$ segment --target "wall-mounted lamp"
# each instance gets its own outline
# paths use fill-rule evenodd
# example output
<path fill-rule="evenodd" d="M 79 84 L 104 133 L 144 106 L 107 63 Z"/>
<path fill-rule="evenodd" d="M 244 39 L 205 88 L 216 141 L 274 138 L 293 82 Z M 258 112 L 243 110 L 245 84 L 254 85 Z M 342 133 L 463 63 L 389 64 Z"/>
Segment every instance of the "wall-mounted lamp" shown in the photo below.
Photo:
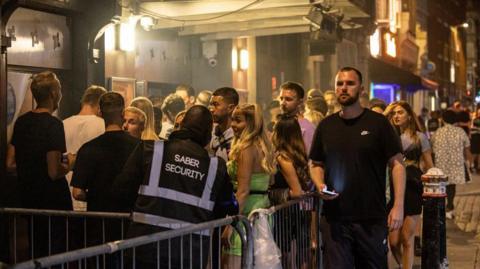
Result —
<path fill-rule="evenodd" d="M 389 33 L 385 33 L 384 38 L 385 38 L 386 48 L 386 54 L 392 57 L 396 57 L 397 56 L 396 47 L 396 41 L 394 36 L 393 36 Z"/>
<path fill-rule="evenodd" d="M 135 48 L 135 28 L 137 20 L 138 19 L 134 17 L 130 17 L 127 22 L 121 23 L 120 26 L 120 49 L 126 51 L 133 51 Z"/>
<path fill-rule="evenodd" d="M 245 49 L 241 49 L 240 52 L 240 69 L 243 70 L 247 70 L 249 66 L 249 54 L 247 50 Z"/>
<path fill-rule="evenodd" d="M 381 42 L 380 37 L 380 32 L 378 28 L 377 28 L 374 33 L 370 36 L 370 54 L 375 57 L 378 57 L 380 54 L 380 46 Z"/>
<path fill-rule="evenodd" d="M 116 31 L 116 25 L 112 23 L 106 27 L 104 34 L 105 46 L 105 50 L 113 50 L 115 49 Z"/>
<path fill-rule="evenodd" d="M 232 51 L 232 70 L 239 70 L 237 69 L 243 70 L 243 71 L 248 69 L 249 65 L 249 54 L 247 49 L 242 49 L 238 50 L 237 48 L 233 48 Z"/>
<path fill-rule="evenodd" d="M 120 22 L 118 18 L 114 18 L 110 24 L 106 28 L 104 32 L 105 44 L 105 50 L 113 50 L 118 49 L 131 52 L 135 50 L 135 30 L 137 22 L 139 18 L 138 16 L 132 16 L 122 22 Z"/>
<path fill-rule="evenodd" d="M 232 62 L 231 60 L 232 66 L 232 70 L 236 71 L 238 68 L 238 53 L 237 48 L 233 48 L 232 51 Z"/>

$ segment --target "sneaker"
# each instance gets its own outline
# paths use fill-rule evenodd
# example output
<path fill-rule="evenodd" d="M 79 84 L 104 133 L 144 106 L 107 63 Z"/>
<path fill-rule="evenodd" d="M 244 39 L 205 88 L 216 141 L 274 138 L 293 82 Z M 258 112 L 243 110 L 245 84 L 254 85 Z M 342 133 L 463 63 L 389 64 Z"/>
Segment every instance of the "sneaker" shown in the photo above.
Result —
<path fill-rule="evenodd" d="M 448 211 L 447 211 L 445 216 L 446 216 L 447 219 L 453 219 L 454 217 L 454 211 L 452 210 Z"/>

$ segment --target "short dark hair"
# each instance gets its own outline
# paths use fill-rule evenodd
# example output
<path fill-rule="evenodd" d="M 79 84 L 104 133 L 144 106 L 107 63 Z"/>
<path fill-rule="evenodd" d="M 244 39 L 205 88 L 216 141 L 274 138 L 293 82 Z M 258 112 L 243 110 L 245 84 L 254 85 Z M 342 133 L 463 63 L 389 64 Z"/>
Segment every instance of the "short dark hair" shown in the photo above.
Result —
<path fill-rule="evenodd" d="M 183 100 L 179 95 L 172 93 L 167 96 L 164 100 L 161 108 L 163 113 L 164 114 L 168 117 L 171 122 L 174 122 L 174 120 L 177 114 L 182 111 L 185 110 L 185 104 Z"/>
<path fill-rule="evenodd" d="M 194 88 L 188 85 L 184 84 L 180 84 L 176 87 L 175 91 L 186 91 L 189 97 L 190 96 L 194 96 L 195 98 L 195 92 Z"/>
<path fill-rule="evenodd" d="M 124 111 L 125 105 L 124 98 L 119 93 L 113 92 L 109 92 L 102 95 L 99 100 L 99 105 L 101 113 L 106 125 L 118 123 L 122 118 L 122 112 Z"/>
<path fill-rule="evenodd" d="M 457 114 L 453 111 L 449 109 L 447 110 L 445 110 L 442 115 L 442 118 L 444 122 L 450 124 L 454 124 L 457 120 Z"/>
<path fill-rule="evenodd" d="M 363 78 L 361 72 L 357 69 L 353 67 L 347 66 L 346 67 L 342 67 L 339 71 L 340 72 L 347 72 L 352 71 L 356 73 L 359 79 L 360 85 L 363 83 Z"/>
<path fill-rule="evenodd" d="M 374 107 L 378 107 L 382 109 L 383 110 L 385 110 L 387 106 L 385 101 L 381 99 L 377 98 L 372 98 L 369 103 L 370 103 L 370 109 L 373 109 Z"/>
<path fill-rule="evenodd" d="M 204 106 L 200 105 L 194 105 L 186 111 L 185 115 L 180 125 L 180 129 L 187 130 L 193 134 L 193 140 L 200 144 L 201 146 L 205 146 L 209 143 L 211 139 L 211 135 L 213 127 L 213 118 L 208 108 Z"/>
<path fill-rule="evenodd" d="M 217 89 L 213 92 L 212 96 L 221 96 L 227 103 L 232 104 L 235 106 L 237 106 L 239 102 L 239 96 L 237 92 L 234 88 L 228 87 L 222 87 Z"/>
<path fill-rule="evenodd" d="M 60 90 L 60 83 L 55 73 L 48 71 L 44 71 L 33 76 L 30 87 L 33 96 L 37 104 L 43 104 L 49 99 L 52 92 L 56 90 Z"/>
<path fill-rule="evenodd" d="M 303 99 L 305 94 L 305 91 L 301 84 L 296 82 L 288 81 L 284 83 L 280 86 L 281 91 L 283 89 L 285 89 L 292 90 L 296 92 L 297 96 L 301 99 Z"/>
<path fill-rule="evenodd" d="M 89 104 L 87 105 L 95 106 L 99 104 L 99 100 L 102 95 L 108 92 L 107 91 L 104 87 L 103 87 L 95 85 L 92 85 L 86 89 L 81 99 L 81 104 Z"/>

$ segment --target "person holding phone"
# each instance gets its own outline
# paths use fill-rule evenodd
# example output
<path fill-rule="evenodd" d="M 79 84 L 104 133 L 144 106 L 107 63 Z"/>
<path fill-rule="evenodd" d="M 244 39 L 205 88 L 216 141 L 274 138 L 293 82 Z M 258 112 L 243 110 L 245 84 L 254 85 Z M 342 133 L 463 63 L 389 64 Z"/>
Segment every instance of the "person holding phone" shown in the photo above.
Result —
<path fill-rule="evenodd" d="M 405 170 L 402 159 L 402 150 L 398 135 L 385 117 L 360 105 L 359 98 L 364 89 L 361 72 L 352 67 L 343 67 L 337 74 L 335 80 L 335 92 L 338 102 L 342 107 L 341 111 L 327 117 L 317 126 L 310 154 L 311 163 L 310 168 L 311 178 L 324 201 L 321 225 L 322 240 L 324 244 L 324 268 L 387 268 L 387 231 L 399 229 L 403 222 L 403 200 L 405 185 Z M 388 216 L 385 196 L 387 163 L 391 169 L 396 199 Z M 326 186 L 328 190 L 333 190 L 338 194 L 328 195 L 323 192 Z"/>

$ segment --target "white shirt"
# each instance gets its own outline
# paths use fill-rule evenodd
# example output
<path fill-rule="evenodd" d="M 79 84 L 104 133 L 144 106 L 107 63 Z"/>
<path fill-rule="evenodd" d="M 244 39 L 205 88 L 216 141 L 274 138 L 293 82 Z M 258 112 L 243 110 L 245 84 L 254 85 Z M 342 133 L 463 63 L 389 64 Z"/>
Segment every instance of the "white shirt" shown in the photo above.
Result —
<path fill-rule="evenodd" d="M 82 145 L 91 140 L 97 137 L 105 132 L 105 124 L 103 119 L 95 115 L 75 115 L 68 118 L 63 121 L 65 134 L 66 149 L 68 153 L 76 154 Z M 72 201 L 74 210 L 79 211 L 86 211 L 86 203 L 81 201 L 75 200 L 72 196 Z M 72 172 L 69 172 L 66 176 L 69 186 L 72 178 Z"/>

